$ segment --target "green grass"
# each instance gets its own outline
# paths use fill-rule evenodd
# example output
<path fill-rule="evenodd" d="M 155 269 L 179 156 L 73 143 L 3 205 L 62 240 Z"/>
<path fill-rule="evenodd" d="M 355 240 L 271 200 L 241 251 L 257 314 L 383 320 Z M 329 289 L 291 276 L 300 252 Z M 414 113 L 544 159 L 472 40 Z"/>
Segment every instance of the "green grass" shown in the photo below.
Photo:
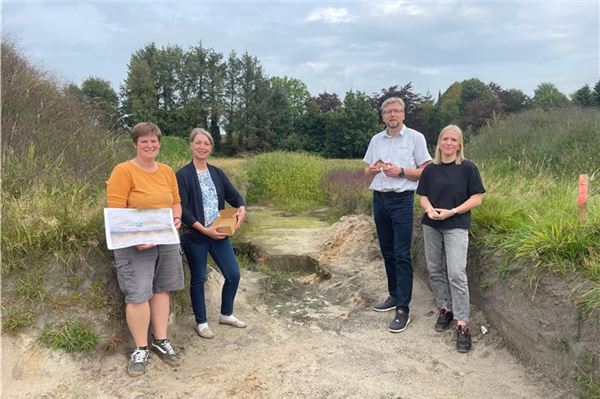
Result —
<path fill-rule="evenodd" d="M 94 330 L 87 326 L 74 321 L 69 321 L 63 323 L 44 327 L 39 338 L 40 342 L 47 347 L 53 349 L 60 349 L 69 352 L 91 352 L 99 342 L 99 338 Z"/>
<path fill-rule="evenodd" d="M 512 267 L 526 268 L 533 275 L 549 272 L 568 278 L 578 275 L 588 278 L 595 288 L 582 294 L 577 300 L 589 310 L 600 309 L 600 209 L 600 188 L 598 184 L 600 169 L 597 155 L 600 151 L 600 114 L 596 110 L 558 109 L 550 112 L 538 110 L 512 116 L 504 120 L 498 120 L 471 141 L 467 149 L 481 170 L 487 192 L 482 205 L 474 210 L 473 236 L 484 243 L 488 250 L 502 255 Z M 577 195 L 578 191 L 578 175 L 586 173 L 590 176 L 587 216 L 583 222 L 578 219 Z M 503 277 L 511 270 L 503 262 L 497 273 Z"/>
<path fill-rule="evenodd" d="M 280 152 L 273 152 L 258 155 L 250 159 L 247 163 L 249 183 L 248 201 L 252 204 L 268 204 L 295 212 L 318 207 L 325 203 L 326 193 L 321 183 L 326 171 L 326 165 L 321 157 L 304 153 Z"/>
<path fill-rule="evenodd" d="M 600 399 L 600 382 L 592 371 L 597 365 L 597 360 L 590 354 L 585 353 L 580 355 L 576 365 L 576 380 L 581 388 L 581 399 Z"/>

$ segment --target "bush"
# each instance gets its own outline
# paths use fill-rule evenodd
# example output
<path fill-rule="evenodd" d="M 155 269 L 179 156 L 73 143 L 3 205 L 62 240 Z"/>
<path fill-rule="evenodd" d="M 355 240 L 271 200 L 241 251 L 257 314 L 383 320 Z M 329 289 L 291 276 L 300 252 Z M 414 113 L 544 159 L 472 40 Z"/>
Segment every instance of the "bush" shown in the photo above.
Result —
<path fill-rule="evenodd" d="M 317 156 L 304 153 L 282 152 L 271 152 L 257 155 L 249 160 L 247 165 L 249 184 L 248 201 L 256 204 L 271 205 L 291 210 L 295 212 L 314 208 L 325 204 L 327 196 L 322 184 L 327 168 L 325 160 Z"/>
<path fill-rule="evenodd" d="M 352 169 L 336 169 L 327 173 L 324 180 L 324 187 L 327 194 L 327 201 L 330 207 L 332 215 L 336 219 L 342 216 L 350 214 L 370 214 L 372 206 L 371 196 L 371 192 L 368 187 L 372 179 L 365 175 L 362 170 Z"/>

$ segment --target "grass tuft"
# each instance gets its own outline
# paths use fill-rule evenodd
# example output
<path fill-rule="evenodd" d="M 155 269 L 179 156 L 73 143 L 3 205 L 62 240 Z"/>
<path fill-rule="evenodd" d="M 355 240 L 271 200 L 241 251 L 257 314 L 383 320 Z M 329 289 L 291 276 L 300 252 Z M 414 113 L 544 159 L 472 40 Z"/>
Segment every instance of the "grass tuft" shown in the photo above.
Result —
<path fill-rule="evenodd" d="M 93 350 L 99 342 L 99 338 L 93 329 L 85 325 L 72 321 L 68 321 L 58 325 L 46 326 L 43 330 L 39 338 L 40 342 L 50 349 L 61 349 L 67 352 L 89 352 Z"/>

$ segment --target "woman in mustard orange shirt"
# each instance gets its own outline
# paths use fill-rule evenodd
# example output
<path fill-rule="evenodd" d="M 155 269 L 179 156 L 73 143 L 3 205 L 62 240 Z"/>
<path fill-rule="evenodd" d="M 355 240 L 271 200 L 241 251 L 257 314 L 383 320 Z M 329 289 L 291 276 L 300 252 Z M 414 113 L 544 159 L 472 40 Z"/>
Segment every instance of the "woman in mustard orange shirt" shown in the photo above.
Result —
<path fill-rule="evenodd" d="M 184 281 L 180 248 L 179 244 L 167 245 L 142 244 L 136 246 L 114 250 L 114 260 L 119 286 L 125 297 L 126 309 L 126 321 L 136 347 L 129 359 L 128 372 L 130 376 L 144 375 L 149 354 L 148 333 L 151 325 L 153 338 L 150 347 L 164 361 L 171 366 L 176 367 L 180 361 L 167 338 L 170 292 L 184 288 Z M 182 208 L 175 174 L 169 166 L 156 161 L 160 147 L 161 131 L 154 123 L 140 122 L 132 130 L 132 140 L 137 153 L 135 158 L 117 165 L 113 170 L 107 184 L 107 206 L 111 208 L 172 208 L 175 228 L 180 229 Z"/>

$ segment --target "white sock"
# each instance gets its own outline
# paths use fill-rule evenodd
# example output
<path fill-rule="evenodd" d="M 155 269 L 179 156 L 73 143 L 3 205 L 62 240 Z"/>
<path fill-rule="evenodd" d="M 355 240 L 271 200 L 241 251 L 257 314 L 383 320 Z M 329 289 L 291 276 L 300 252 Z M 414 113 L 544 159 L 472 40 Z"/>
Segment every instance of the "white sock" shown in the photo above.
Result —
<path fill-rule="evenodd" d="M 230 321 L 234 321 L 235 319 L 236 318 L 232 315 L 227 316 L 225 315 L 221 315 L 221 318 L 224 320 Z"/>
<path fill-rule="evenodd" d="M 208 328 L 208 323 L 206 322 L 204 323 L 199 323 L 198 326 L 198 330 L 201 330 L 205 328 Z"/>

